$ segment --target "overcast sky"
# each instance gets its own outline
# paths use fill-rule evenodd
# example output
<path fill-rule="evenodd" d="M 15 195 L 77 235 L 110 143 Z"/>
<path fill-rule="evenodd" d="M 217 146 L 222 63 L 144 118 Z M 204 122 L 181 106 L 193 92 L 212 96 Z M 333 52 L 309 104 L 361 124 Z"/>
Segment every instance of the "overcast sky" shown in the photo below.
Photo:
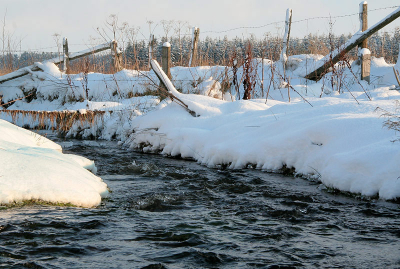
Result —
<path fill-rule="evenodd" d="M 322 16 L 337 16 L 357 13 L 360 0 L 215 0 L 89 0 L 0 0 L 0 17 L 6 20 L 5 30 L 12 35 L 14 41 L 21 41 L 22 49 L 43 49 L 47 51 L 56 51 L 53 35 L 57 33 L 68 38 L 72 51 L 84 48 L 89 42 L 90 37 L 99 37 L 96 31 L 97 27 L 104 28 L 105 23 L 111 14 L 117 15 L 119 23 L 127 22 L 131 27 L 140 27 L 139 39 L 149 38 L 149 27 L 146 21 L 154 21 L 154 33 L 158 36 L 164 35 L 163 28 L 160 22 L 164 20 L 168 21 L 172 20 L 186 22 L 191 26 L 200 27 L 201 37 L 210 36 L 247 37 L 252 33 L 261 38 L 267 31 L 273 35 L 281 34 L 287 8 L 293 8 L 293 21 Z M 316 19 L 293 23 L 292 36 L 302 37 L 310 33 L 328 34 L 330 28 L 328 19 Z M 376 9 L 400 5 L 399 0 L 374 0 L 368 2 L 369 16 L 369 26 L 373 25 L 385 16 L 395 9 L 372 10 Z M 336 34 L 345 33 L 353 33 L 359 29 L 358 15 L 345 17 L 333 19 L 333 30 Z M 214 33 L 209 31 L 222 31 L 238 27 L 249 26 L 257 27 L 269 24 L 262 28 L 240 29 L 223 33 Z M 400 18 L 384 29 L 391 31 L 400 24 Z M 282 22 L 278 24 L 269 23 Z M 185 27 L 184 32 L 189 28 Z"/>

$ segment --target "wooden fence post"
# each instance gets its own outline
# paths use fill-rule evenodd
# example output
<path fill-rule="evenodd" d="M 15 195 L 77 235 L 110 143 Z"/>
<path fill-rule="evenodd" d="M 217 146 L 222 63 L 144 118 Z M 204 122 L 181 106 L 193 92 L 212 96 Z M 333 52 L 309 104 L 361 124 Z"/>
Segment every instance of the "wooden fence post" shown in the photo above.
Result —
<path fill-rule="evenodd" d="M 68 74 L 70 69 L 69 62 L 69 57 L 68 42 L 66 37 L 64 37 L 63 40 L 63 60 L 62 71 Z"/>
<path fill-rule="evenodd" d="M 364 80 L 370 83 L 370 78 L 371 60 L 371 54 L 369 50 L 367 49 L 361 49 L 359 56 L 361 64 L 361 80 Z"/>
<path fill-rule="evenodd" d="M 285 27 L 285 31 L 283 41 L 283 47 L 280 58 L 284 65 L 284 69 L 286 69 L 287 59 L 288 48 L 290 35 L 291 26 L 292 18 L 292 9 L 287 9 L 286 14 Z"/>
<path fill-rule="evenodd" d="M 153 51 L 154 47 L 155 39 L 153 34 L 150 34 L 150 36 L 148 46 L 148 65 L 150 70 L 151 68 L 151 61 L 153 58 Z"/>
<path fill-rule="evenodd" d="M 171 46 L 169 42 L 165 42 L 163 45 L 162 50 L 162 68 L 164 72 L 168 77 L 170 79 L 172 78 L 171 75 L 170 69 L 171 65 Z"/>
<path fill-rule="evenodd" d="M 199 28 L 195 27 L 193 27 L 192 42 L 191 52 L 189 62 L 189 67 L 195 66 L 197 63 L 197 52 L 200 30 Z"/>
<path fill-rule="evenodd" d="M 170 70 L 171 62 L 171 46 L 169 42 L 165 42 L 163 45 L 162 50 L 162 57 L 161 61 L 162 69 L 169 79 L 171 79 L 172 78 Z M 159 87 L 164 90 L 167 90 L 164 84 L 160 82 L 160 83 Z"/>
<path fill-rule="evenodd" d="M 366 1 L 364 1 L 359 4 L 360 28 L 360 31 L 363 32 L 367 30 L 368 28 L 368 6 Z M 363 48 L 368 48 L 368 39 L 366 39 L 361 43 L 360 47 Z"/>
<path fill-rule="evenodd" d="M 371 54 L 368 48 L 368 39 L 366 39 L 360 44 L 359 51 L 359 59 L 361 66 L 361 80 L 366 80 L 369 84 L 370 80 L 370 76 L 371 58 Z M 360 26 L 360 31 L 363 32 L 367 30 L 368 28 L 368 22 L 367 3 L 366 1 L 362 1 L 359 6 Z"/>
<path fill-rule="evenodd" d="M 121 53 L 118 49 L 117 42 L 115 41 L 113 41 L 111 45 L 112 54 L 113 58 L 113 72 L 115 73 L 121 71 L 122 55 L 122 51 Z"/>

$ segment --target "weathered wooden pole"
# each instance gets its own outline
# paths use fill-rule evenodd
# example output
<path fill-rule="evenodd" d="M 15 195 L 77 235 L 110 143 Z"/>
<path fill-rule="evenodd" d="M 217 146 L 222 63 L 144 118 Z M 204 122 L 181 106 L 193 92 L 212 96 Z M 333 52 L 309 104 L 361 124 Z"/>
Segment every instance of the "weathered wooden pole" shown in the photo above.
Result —
<path fill-rule="evenodd" d="M 62 71 L 68 74 L 70 69 L 69 60 L 69 55 L 68 42 L 66 37 L 64 37 L 63 42 L 63 59 L 62 63 L 63 63 L 62 67 Z"/>
<path fill-rule="evenodd" d="M 371 53 L 368 47 L 368 39 L 366 39 L 360 44 L 359 49 L 359 59 L 361 67 L 361 80 L 366 80 L 369 84 L 370 80 L 371 57 Z M 360 3 L 359 7 L 360 14 L 359 12 L 360 20 L 360 31 L 363 32 L 367 30 L 368 28 L 368 24 L 367 3 L 368 2 L 364 1 Z"/>
<path fill-rule="evenodd" d="M 162 50 L 162 68 L 165 73 L 171 80 L 171 77 L 172 79 L 170 70 L 172 61 L 171 60 L 171 45 L 169 42 L 165 42 L 163 45 Z"/>
<path fill-rule="evenodd" d="M 150 70 L 151 68 L 151 61 L 153 58 L 153 51 L 154 47 L 155 39 L 153 34 L 150 34 L 150 36 L 148 46 L 148 65 Z"/>
<path fill-rule="evenodd" d="M 331 53 L 327 55 L 319 61 L 317 63 L 317 67 L 311 72 L 304 77 L 308 79 L 317 81 L 322 78 L 322 76 L 328 72 L 331 65 L 335 64 L 347 53 L 365 40 L 373 34 L 399 17 L 400 17 L 400 7 L 394 11 L 382 20 L 371 27 L 367 30 L 363 32 L 358 32 L 354 34 L 352 38 L 342 46 Z"/>
<path fill-rule="evenodd" d="M 113 73 L 118 72 L 122 70 L 121 66 L 122 62 L 122 52 L 120 52 L 118 48 L 116 40 L 111 43 L 111 48 L 113 59 Z"/>
<path fill-rule="evenodd" d="M 162 69 L 169 79 L 171 79 L 172 78 L 170 70 L 171 64 L 171 46 L 169 42 L 165 42 L 163 45 L 162 50 L 162 62 L 161 60 Z M 160 87 L 162 88 L 166 87 L 161 83 L 160 82 Z"/>
<path fill-rule="evenodd" d="M 362 48 L 359 53 L 359 57 L 361 65 L 361 80 L 364 80 L 370 83 L 370 78 L 371 60 L 371 54 L 370 50 L 366 48 Z"/>
<path fill-rule="evenodd" d="M 292 18 L 292 9 L 287 9 L 286 14 L 285 27 L 285 31 L 283 39 L 283 46 L 282 51 L 280 56 L 280 60 L 283 62 L 284 66 L 286 69 L 288 48 L 289 42 L 290 34 Z"/>
<path fill-rule="evenodd" d="M 360 31 L 363 32 L 367 30 L 368 28 L 368 6 L 367 1 L 364 1 L 359 4 L 359 9 L 360 27 Z M 360 47 L 363 48 L 368 48 L 368 39 L 366 39 L 361 43 Z"/>
<path fill-rule="evenodd" d="M 196 65 L 197 63 L 197 59 L 198 43 L 199 39 L 200 29 L 196 27 L 193 27 L 192 40 L 192 44 L 190 57 L 188 66 L 191 67 Z"/>

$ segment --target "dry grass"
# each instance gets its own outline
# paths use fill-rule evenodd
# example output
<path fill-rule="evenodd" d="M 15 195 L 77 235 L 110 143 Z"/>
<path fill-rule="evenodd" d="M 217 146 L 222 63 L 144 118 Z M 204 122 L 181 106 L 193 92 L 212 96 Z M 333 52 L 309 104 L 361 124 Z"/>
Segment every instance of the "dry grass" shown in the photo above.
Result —
<path fill-rule="evenodd" d="M 19 119 L 24 120 L 25 118 L 29 120 L 34 127 L 40 129 L 52 128 L 63 134 L 67 133 L 73 125 L 74 123 L 79 122 L 83 126 L 89 124 L 91 127 L 96 121 L 97 117 L 102 117 L 106 111 L 85 111 L 83 114 L 78 111 L 71 112 L 67 111 L 34 111 L 12 110 L 0 110 L 0 113 L 3 113 L 10 117 L 11 115 L 12 123 L 16 123 Z"/>

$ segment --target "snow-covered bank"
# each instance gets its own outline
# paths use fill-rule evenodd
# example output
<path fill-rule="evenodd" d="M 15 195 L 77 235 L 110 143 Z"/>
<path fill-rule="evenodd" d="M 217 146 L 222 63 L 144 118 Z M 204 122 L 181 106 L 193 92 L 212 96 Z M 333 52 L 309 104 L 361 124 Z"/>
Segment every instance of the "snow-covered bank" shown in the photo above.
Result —
<path fill-rule="evenodd" d="M 173 103 L 133 120 L 132 125 L 135 131 L 125 143 L 134 148 L 141 148 L 145 151 L 160 151 L 164 154 L 192 158 L 205 165 L 215 167 L 222 164 L 234 168 L 242 168 L 252 165 L 267 171 L 276 171 L 284 167 L 294 168 L 296 173 L 312 178 L 317 178 L 327 186 L 342 190 L 369 196 L 379 195 L 382 199 L 392 199 L 400 196 L 400 143 L 390 142 L 396 138 L 395 131 L 382 128 L 383 118 L 374 110 L 378 107 L 390 111 L 394 108 L 394 100 L 399 98 L 400 94 L 387 88 L 380 88 L 370 92 L 373 100 L 369 101 L 362 90 L 354 88 L 354 94 L 360 103 L 358 104 L 346 94 L 322 98 L 308 97 L 312 107 L 300 98 L 292 99 L 291 103 L 269 100 L 266 105 L 264 100 L 259 100 L 228 102 L 194 95 L 179 96 L 201 117 L 192 117 L 181 107 Z"/>
<path fill-rule="evenodd" d="M 9 204 L 15 202 L 19 202 L 33 200 L 38 200 L 46 202 L 55 203 L 71 204 L 84 207 L 91 207 L 99 205 L 102 197 L 108 196 L 108 190 L 106 185 L 101 179 L 87 170 L 95 172 L 96 168 L 94 162 L 82 157 L 68 154 L 62 154 L 60 146 L 44 137 L 11 124 L 3 120 L 0 120 L 0 204 Z"/>
<path fill-rule="evenodd" d="M 157 85 L 154 73 L 125 70 L 113 75 L 92 73 L 67 76 L 50 66 L 42 66 L 46 73 L 32 72 L 30 79 L 20 78 L 0 87 L 0 94 L 8 100 L 34 90 L 36 99 L 16 101 L 8 110 L 77 110 L 94 109 L 106 111 L 103 118 L 89 124 L 76 122 L 67 134 L 84 138 L 120 139 L 128 147 L 188 158 L 192 158 L 205 165 L 212 167 L 223 165 L 234 169 L 252 166 L 269 171 L 278 171 L 283 168 L 293 169 L 295 173 L 319 180 L 329 187 L 370 196 L 378 195 L 384 199 L 400 198 L 400 150 L 400 142 L 391 142 L 397 139 L 396 131 L 383 128 L 382 110 L 376 111 L 378 107 L 387 111 L 394 111 L 400 95 L 392 67 L 400 69 L 400 62 L 395 65 L 386 63 L 382 58 L 373 58 L 371 65 L 371 84 L 358 80 L 360 68 L 355 62 L 338 63 L 334 72 L 327 73 L 318 83 L 302 78 L 322 56 L 314 55 L 297 55 L 289 57 L 285 72 L 282 63 L 258 59 L 252 61 L 255 71 L 246 77 L 256 86 L 251 94 L 252 100 L 240 100 L 244 92 L 244 70 L 242 66 L 235 71 L 230 67 L 217 66 L 211 67 L 174 67 L 171 71 L 173 77 L 172 81 L 178 91 L 173 92 L 200 117 L 193 117 L 178 105 L 167 100 L 160 101 L 157 97 L 148 95 Z M 16 122 L 22 127 L 30 118 Z M 0 114 L 11 121 L 11 116 Z M 234 76 L 239 83 L 234 86 Z M 259 82 L 263 76 L 264 84 Z"/>

